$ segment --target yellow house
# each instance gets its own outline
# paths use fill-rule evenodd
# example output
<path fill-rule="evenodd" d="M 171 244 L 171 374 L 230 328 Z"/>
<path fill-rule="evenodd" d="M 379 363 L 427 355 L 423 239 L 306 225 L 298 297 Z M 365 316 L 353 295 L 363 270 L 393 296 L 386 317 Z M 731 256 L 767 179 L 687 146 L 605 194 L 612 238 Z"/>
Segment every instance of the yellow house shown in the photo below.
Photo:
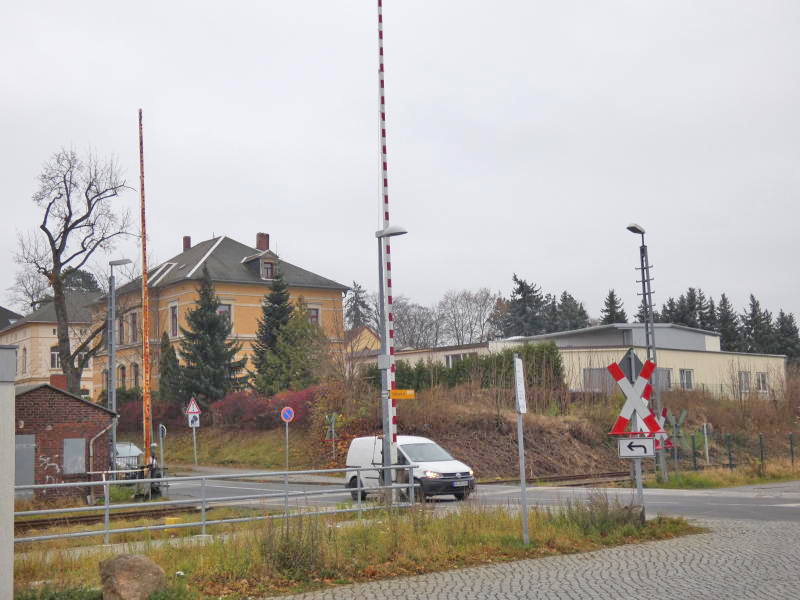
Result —
<path fill-rule="evenodd" d="M 183 252 L 148 271 L 151 323 L 151 385 L 157 388 L 159 350 L 162 334 L 166 332 L 180 358 L 181 328 L 187 328 L 186 315 L 196 304 L 203 267 L 207 268 L 214 284 L 215 292 L 221 303 L 219 309 L 230 318 L 232 325 L 231 339 L 241 343 L 241 351 L 238 357 L 252 357 L 252 347 L 262 313 L 261 304 L 279 269 L 288 285 L 291 302 L 303 301 L 311 321 L 318 324 L 332 343 L 342 343 L 344 336 L 342 298 L 348 287 L 280 259 L 269 247 L 269 234 L 257 233 L 255 248 L 221 235 L 193 246 L 188 236 L 183 237 Z M 117 387 L 140 387 L 142 373 L 141 282 L 138 278 L 117 290 L 118 317 L 115 330 L 117 374 Z M 102 390 L 107 377 L 107 356 L 104 350 L 97 355 L 94 381 L 96 390 Z M 104 313 L 98 305 L 97 318 L 101 318 Z"/>
<path fill-rule="evenodd" d="M 30 315 L 14 320 L 0 332 L 0 345 L 17 345 L 17 373 L 15 383 L 19 385 L 49 383 L 52 375 L 63 375 L 58 352 L 57 323 L 55 308 L 51 300 L 44 303 Z M 100 292 L 65 291 L 65 295 L 71 347 L 73 351 L 91 333 L 92 308 L 101 296 Z M 81 380 L 81 397 L 94 398 L 95 386 L 94 366 L 97 359 L 90 359 L 87 367 L 83 370 Z"/>

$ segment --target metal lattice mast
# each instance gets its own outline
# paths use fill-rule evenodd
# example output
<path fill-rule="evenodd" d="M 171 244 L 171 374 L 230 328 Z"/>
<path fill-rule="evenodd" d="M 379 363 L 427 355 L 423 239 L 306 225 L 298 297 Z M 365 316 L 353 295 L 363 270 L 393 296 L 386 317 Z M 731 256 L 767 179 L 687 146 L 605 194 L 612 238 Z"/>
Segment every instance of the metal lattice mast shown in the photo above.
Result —
<path fill-rule="evenodd" d="M 383 24 L 382 0 L 377 0 L 379 64 L 379 98 L 382 188 L 381 207 L 383 230 L 387 229 L 390 224 L 388 181 L 385 90 L 384 71 Z M 384 330 L 387 336 L 386 347 L 389 358 L 389 367 L 387 371 L 387 389 L 396 389 L 395 373 L 396 369 L 394 358 L 394 327 L 391 262 L 390 237 L 383 237 L 381 241 L 383 249 L 382 257 L 383 265 L 383 285 L 387 308 L 384 312 Z M 397 431 L 396 400 L 391 399 L 389 403 L 389 418 L 390 430 L 386 433 L 391 435 L 390 458 L 392 464 L 397 463 Z"/>
<path fill-rule="evenodd" d="M 150 459 L 151 434 L 152 432 L 151 423 L 150 366 L 150 351 L 149 346 L 150 324 L 147 260 L 147 246 L 145 208 L 145 191 L 143 145 L 143 134 L 142 111 L 139 109 L 139 143 L 140 167 L 141 232 L 142 266 L 142 323 L 143 333 L 142 337 L 143 343 L 143 413 L 144 449 L 148 463 Z"/>

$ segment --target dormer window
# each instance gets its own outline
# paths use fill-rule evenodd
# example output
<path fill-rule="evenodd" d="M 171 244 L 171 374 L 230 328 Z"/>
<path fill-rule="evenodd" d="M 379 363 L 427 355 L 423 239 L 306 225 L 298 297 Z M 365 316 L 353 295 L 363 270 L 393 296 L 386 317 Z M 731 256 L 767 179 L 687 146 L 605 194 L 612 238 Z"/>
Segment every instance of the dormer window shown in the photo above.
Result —
<path fill-rule="evenodd" d="M 274 278 L 274 263 L 262 259 L 261 263 L 261 268 L 260 275 L 262 280 L 270 280 Z"/>

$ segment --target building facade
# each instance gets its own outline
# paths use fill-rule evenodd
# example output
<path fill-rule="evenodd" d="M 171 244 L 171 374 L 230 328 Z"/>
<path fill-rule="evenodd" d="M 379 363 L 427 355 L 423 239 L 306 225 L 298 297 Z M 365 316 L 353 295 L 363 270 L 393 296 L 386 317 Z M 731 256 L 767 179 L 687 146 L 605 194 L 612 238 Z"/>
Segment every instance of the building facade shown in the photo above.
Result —
<path fill-rule="evenodd" d="M 291 302 L 302 301 L 312 322 L 317 323 L 331 343 L 342 344 L 344 337 L 342 297 L 348 287 L 282 260 L 269 247 L 269 234 L 258 233 L 255 248 L 223 236 L 201 242 L 193 246 L 188 236 L 183 238 L 183 252 L 149 270 L 150 315 L 151 385 L 157 388 L 159 350 L 162 334 L 166 333 L 180 358 L 181 328 L 187 328 L 186 314 L 196 306 L 200 281 L 204 267 L 208 269 L 220 304 L 219 310 L 230 318 L 232 326 L 231 340 L 241 343 L 240 357 L 250 359 L 262 311 L 261 304 L 279 270 L 287 283 Z M 141 282 L 137 279 L 117 289 L 118 318 L 115 324 L 116 364 L 116 387 L 140 387 L 142 382 L 142 347 Z M 104 389 L 107 379 L 107 355 L 104 348 L 97 354 L 94 375 L 95 398 Z M 105 301 L 97 306 L 96 320 L 105 318 Z"/>
<path fill-rule="evenodd" d="M 755 393 L 760 394 L 783 393 L 786 379 L 786 357 L 781 355 L 754 354 L 721 351 L 719 333 L 670 324 L 655 324 L 657 356 L 656 384 L 666 390 L 704 390 L 718 396 L 733 397 Z M 452 366 L 455 362 L 470 356 L 476 356 L 511 349 L 525 343 L 552 342 L 560 349 L 566 384 L 573 391 L 609 392 L 614 389 L 614 382 L 607 370 L 608 365 L 621 359 L 630 347 L 644 363 L 646 356 L 646 345 L 644 325 L 639 323 L 605 325 L 529 337 L 514 337 L 476 344 L 425 349 L 396 351 L 396 360 L 414 364 L 421 360 Z M 374 354 L 367 360 L 375 360 Z"/>
<path fill-rule="evenodd" d="M 54 304 L 50 301 L 42 304 L 39 309 L 27 316 L 15 320 L 0 332 L 0 344 L 17 346 L 17 368 L 16 385 L 26 385 L 49 383 L 52 375 L 59 375 L 63 373 L 58 352 L 57 321 Z M 97 292 L 88 292 L 66 291 L 65 294 L 69 324 L 70 343 L 73 350 L 84 341 L 91 332 L 93 309 L 101 294 Z M 95 390 L 94 363 L 96 359 L 90 359 L 81 376 L 81 397 L 93 399 Z"/>

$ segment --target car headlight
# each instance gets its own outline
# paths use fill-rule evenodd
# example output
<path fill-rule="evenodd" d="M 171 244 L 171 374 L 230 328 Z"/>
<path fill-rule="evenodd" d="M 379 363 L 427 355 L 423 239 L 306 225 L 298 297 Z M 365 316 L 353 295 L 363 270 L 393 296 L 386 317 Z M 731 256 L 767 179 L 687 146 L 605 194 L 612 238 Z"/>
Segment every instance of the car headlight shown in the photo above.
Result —
<path fill-rule="evenodd" d="M 471 469 L 468 470 L 469 476 L 474 476 L 474 472 L 473 469 L 469 468 Z"/>
<path fill-rule="evenodd" d="M 434 471 L 424 471 L 424 475 L 428 478 L 440 478 L 442 474 Z"/>

